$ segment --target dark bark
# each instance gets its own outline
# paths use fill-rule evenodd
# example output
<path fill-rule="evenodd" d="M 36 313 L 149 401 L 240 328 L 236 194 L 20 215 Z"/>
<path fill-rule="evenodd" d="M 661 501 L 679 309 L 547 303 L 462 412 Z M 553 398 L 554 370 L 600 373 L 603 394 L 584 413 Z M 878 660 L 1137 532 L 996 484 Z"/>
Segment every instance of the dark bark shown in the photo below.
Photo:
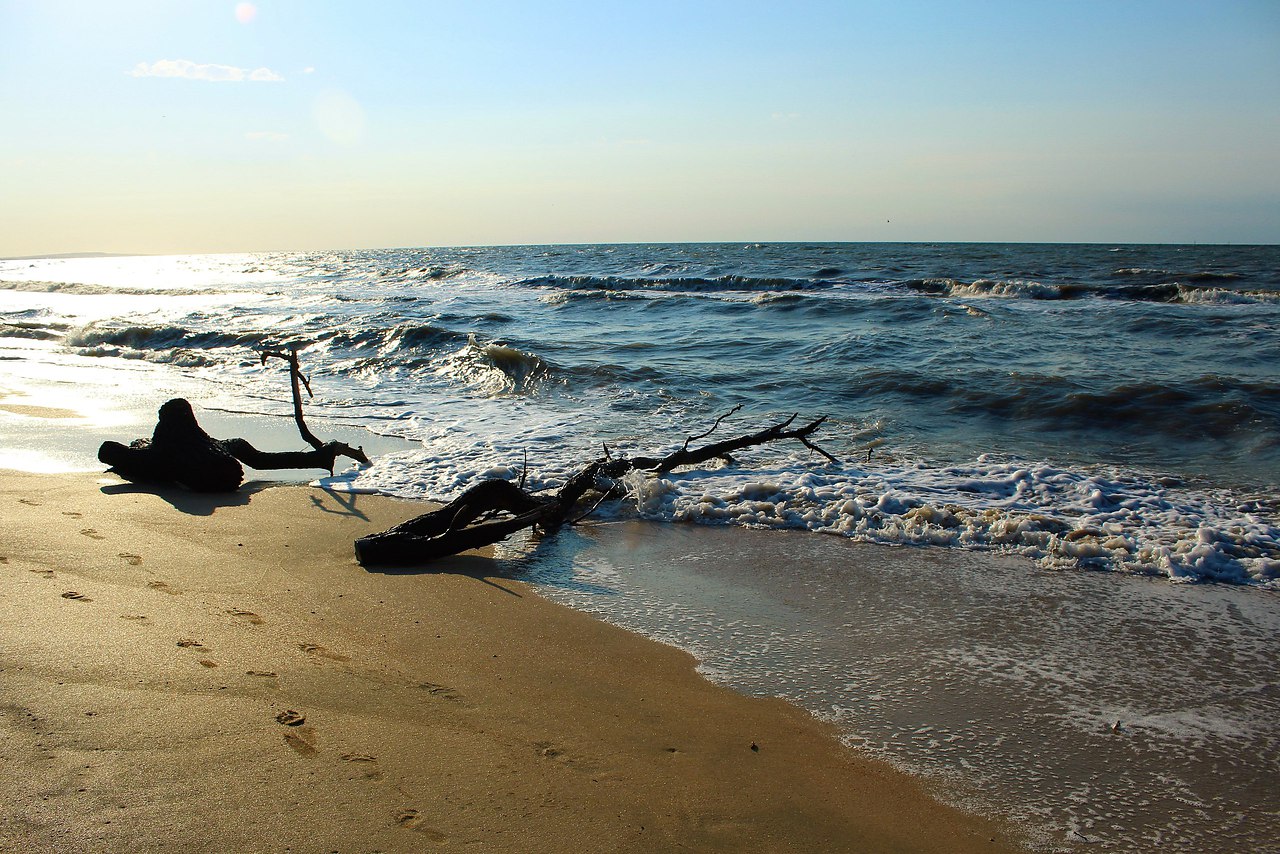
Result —
<path fill-rule="evenodd" d="M 605 447 L 606 457 L 588 464 L 566 482 L 554 496 L 538 497 L 507 481 L 490 479 L 468 489 L 447 505 L 382 532 L 358 539 L 355 543 L 356 558 L 363 564 L 402 565 L 418 564 L 499 542 L 520 530 L 537 527 L 549 533 L 571 521 L 577 506 L 590 493 L 615 494 L 621 477 L 633 470 L 667 473 L 680 466 L 694 465 L 726 457 L 733 451 L 782 439 L 795 439 L 835 463 L 836 459 L 809 439 L 825 421 L 823 417 L 798 428 L 791 428 L 796 416 L 757 432 L 691 449 L 690 442 L 709 436 L 735 409 L 721 418 L 705 433 L 687 438 L 682 449 L 661 457 L 614 458 Z M 508 514 L 501 518 L 483 520 L 495 514 Z"/>
<path fill-rule="evenodd" d="M 227 492 L 237 490 L 243 479 L 243 470 L 237 460 L 218 442 L 201 429 L 188 402 L 183 399 L 171 399 L 159 409 L 157 424 L 151 440 L 136 440 L 128 446 L 115 442 L 103 442 L 97 458 L 126 480 L 157 483 L 176 483 L 195 491 L 208 492 Z"/>
<path fill-rule="evenodd" d="M 220 445 L 230 454 L 245 465 L 258 470 L 303 469 L 324 469 L 332 473 L 337 456 L 344 454 L 348 448 L 345 444 L 336 442 L 327 443 L 316 449 L 307 451 L 271 452 L 260 451 L 246 440 L 241 438 L 221 440 Z"/>
<path fill-rule="evenodd" d="M 300 385 L 305 386 L 308 396 L 312 395 L 308 378 L 301 373 L 296 349 L 285 350 L 265 350 L 259 355 L 264 366 L 269 358 L 280 358 L 289 364 L 291 391 L 294 412 L 294 416 L 301 438 L 318 451 L 333 451 L 335 455 L 344 455 L 368 466 L 370 462 L 361 447 L 353 448 L 345 443 L 333 442 L 326 443 L 314 436 L 306 425 L 304 420 Z M 291 468 L 296 466 L 286 465 L 269 465 L 265 468 Z M 333 459 L 324 467 L 333 472 Z M 256 469 L 265 467 L 253 465 Z"/>
<path fill-rule="evenodd" d="M 258 470 L 299 469 L 324 469 L 332 473 L 338 456 L 345 456 L 367 465 L 370 461 L 362 450 L 337 441 L 324 442 L 313 435 L 304 421 L 300 385 L 311 393 L 308 379 L 301 373 L 296 349 L 287 351 L 266 350 L 260 355 L 263 365 L 271 357 L 283 359 L 289 364 L 294 417 L 301 436 L 314 450 L 264 453 L 242 438 L 218 440 L 208 436 L 198 424 L 189 402 L 175 398 L 162 406 L 152 440 L 137 439 L 128 446 L 108 441 L 99 446 L 99 459 L 126 480 L 154 483 L 177 483 L 197 491 L 215 492 L 235 491 L 244 479 L 241 463 Z"/>

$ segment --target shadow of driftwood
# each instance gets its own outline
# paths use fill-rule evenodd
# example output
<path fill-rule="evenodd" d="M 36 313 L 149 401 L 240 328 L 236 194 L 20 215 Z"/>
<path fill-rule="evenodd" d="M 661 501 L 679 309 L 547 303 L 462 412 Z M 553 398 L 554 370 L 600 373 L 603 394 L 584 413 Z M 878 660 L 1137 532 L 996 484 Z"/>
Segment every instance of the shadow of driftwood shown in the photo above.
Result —
<path fill-rule="evenodd" d="M 417 564 L 392 566 L 373 563 L 364 564 L 365 571 L 389 575 L 444 574 L 464 575 L 517 596 L 521 595 L 497 582 L 504 580 L 561 588 L 584 594 L 608 596 L 619 595 L 617 590 L 582 578 L 575 560 L 577 555 L 592 545 L 593 540 L 574 527 L 565 527 L 546 537 L 528 536 L 521 542 L 519 536 L 495 546 L 498 554 L 492 556 L 471 552 Z"/>
<path fill-rule="evenodd" d="M 320 494 L 331 500 L 337 505 L 337 509 L 327 506 L 325 501 L 319 496 L 313 494 L 310 499 L 313 505 L 320 511 L 331 514 L 353 517 L 368 522 L 368 517 L 356 507 L 360 494 L 356 493 L 338 492 L 325 489 L 321 489 Z"/>
<path fill-rule="evenodd" d="M 174 486 L 127 482 L 102 486 L 101 493 L 108 495 L 137 494 L 149 494 L 158 496 L 179 511 L 196 516 L 210 516 L 219 508 L 247 505 L 254 494 L 270 487 L 272 483 L 257 481 L 245 483 L 235 492 L 194 492 Z"/>
<path fill-rule="evenodd" d="M 498 583 L 495 578 L 502 580 L 517 580 L 512 577 L 495 573 L 502 562 L 480 555 L 463 554 L 444 559 L 427 562 L 420 565 L 400 566 L 382 566 L 375 564 L 363 565 L 366 572 L 390 575 L 449 574 L 466 576 L 496 588 L 510 595 L 522 598 L 519 593 Z"/>
<path fill-rule="evenodd" d="M 593 526 L 563 526 L 549 536 L 531 540 L 531 547 L 522 554 L 506 556 L 497 562 L 502 566 L 502 574 L 514 579 L 533 584 L 559 588 L 579 593 L 602 596 L 620 595 L 617 589 L 583 578 L 579 556 L 597 543 L 589 532 Z"/>

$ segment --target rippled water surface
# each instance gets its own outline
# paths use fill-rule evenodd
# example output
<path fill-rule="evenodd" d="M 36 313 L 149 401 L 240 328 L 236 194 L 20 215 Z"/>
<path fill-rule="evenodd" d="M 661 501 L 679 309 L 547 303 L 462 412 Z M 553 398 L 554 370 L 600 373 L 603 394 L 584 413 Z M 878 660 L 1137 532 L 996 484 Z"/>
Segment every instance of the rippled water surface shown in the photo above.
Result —
<path fill-rule="evenodd" d="M 820 441 L 846 463 L 832 466 L 800 447 L 750 451 L 726 476 L 680 476 L 637 488 L 641 511 L 655 518 L 806 528 L 888 543 L 923 543 L 1018 552 L 1054 566 L 1082 566 L 1269 585 L 1280 575 L 1275 521 L 1280 462 L 1280 251 L 1275 247 L 1218 247 L 914 244 L 516 247 L 0 262 L 1 333 L 14 355 L 141 363 L 208 383 L 206 405 L 249 411 L 286 411 L 275 378 L 255 358 L 262 346 L 298 345 L 317 385 L 312 410 L 424 443 L 422 452 L 389 458 L 357 478 L 359 487 L 445 498 L 479 475 L 515 477 L 527 458 L 534 483 L 555 484 L 605 442 L 628 453 L 664 452 L 735 405 L 743 409 L 721 432 L 750 430 L 793 414 L 829 417 Z"/>

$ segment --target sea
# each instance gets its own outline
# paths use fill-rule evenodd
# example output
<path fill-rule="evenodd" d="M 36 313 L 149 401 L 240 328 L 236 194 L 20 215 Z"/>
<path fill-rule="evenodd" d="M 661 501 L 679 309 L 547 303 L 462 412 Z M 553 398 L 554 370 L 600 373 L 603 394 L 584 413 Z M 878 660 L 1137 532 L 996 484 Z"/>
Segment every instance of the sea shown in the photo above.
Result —
<path fill-rule="evenodd" d="M 324 488 L 444 501 L 483 478 L 504 478 L 547 491 L 602 455 L 656 455 L 781 424 L 826 419 L 812 438 L 835 462 L 794 440 L 749 448 L 699 468 L 627 478 L 627 498 L 603 502 L 583 523 L 540 541 L 518 536 L 500 548 L 494 570 L 529 581 L 547 596 L 694 653 L 704 674 L 747 693 L 787 698 L 831 723 L 846 744 L 918 774 L 946 800 L 1015 820 L 1041 850 L 1280 851 L 1280 598 L 1280 247 L 1071 244 L 752 243 L 520 246 L 0 260 L 0 418 L 0 466 L 38 470 L 95 470 L 97 444 L 149 435 L 154 411 L 170 396 L 186 396 L 215 436 L 248 418 L 292 424 L 287 373 L 262 350 L 295 347 L 311 385 L 305 411 L 314 432 L 373 449 L 373 463 L 314 481 Z M 38 407 L 75 410 L 51 432 Z"/>

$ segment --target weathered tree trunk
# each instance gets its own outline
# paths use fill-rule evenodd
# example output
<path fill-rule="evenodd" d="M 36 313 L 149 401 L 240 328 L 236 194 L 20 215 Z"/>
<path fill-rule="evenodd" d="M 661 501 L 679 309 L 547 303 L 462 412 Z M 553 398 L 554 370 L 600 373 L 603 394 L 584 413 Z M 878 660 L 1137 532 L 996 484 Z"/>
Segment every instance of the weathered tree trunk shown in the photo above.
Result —
<path fill-rule="evenodd" d="M 345 456 L 367 465 L 370 461 L 362 450 L 337 441 L 323 442 L 312 434 L 304 421 L 300 385 L 311 393 L 308 379 L 300 371 L 297 350 L 266 350 L 260 355 L 263 365 L 271 357 L 283 359 L 289 365 L 294 417 L 301 436 L 314 450 L 264 453 L 242 438 L 215 440 L 201 429 L 188 402 L 183 399 L 172 399 L 162 406 L 152 440 L 139 439 L 126 446 L 116 442 L 104 442 L 99 450 L 99 460 L 110 466 L 110 470 L 131 481 L 158 483 L 177 483 L 197 491 L 235 491 L 244 479 L 240 462 L 259 470 L 297 469 L 324 469 L 332 473 L 338 456 Z"/>
<path fill-rule="evenodd" d="M 613 458 L 605 447 L 606 457 L 589 464 L 568 480 L 553 497 L 538 497 L 507 481 L 490 479 L 470 488 L 443 507 L 383 531 L 355 540 L 356 557 L 362 564 L 401 565 L 419 564 L 502 541 L 519 530 L 536 527 L 549 532 L 574 521 L 571 517 L 581 500 L 590 492 L 614 493 L 618 479 L 633 470 L 666 473 L 681 465 L 695 465 L 728 455 L 743 448 L 783 439 L 795 439 L 835 463 L 836 459 L 808 438 L 826 421 L 823 417 L 801 427 L 791 428 L 796 416 L 751 434 L 691 449 L 689 442 L 709 436 L 733 410 L 716 421 L 708 432 L 687 438 L 682 449 L 662 457 Z M 508 514 L 499 519 L 476 521 L 498 513 Z"/>
<path fill-rule="evenodd" d="M 99 449 L 98 459 L 126 480 L 159 483 L 177 483 L 195 491 L 210 492 L 224 492 L 237 490 L 243 479 L 243 470 L 235 458 L 218 442 L 201 429 L 188 402 L 181 398 L 168 401 L 159 410 L 157 423 L 151 440 L 138 439 L 128 446 L 115 442 L 104 442 Z"/>

